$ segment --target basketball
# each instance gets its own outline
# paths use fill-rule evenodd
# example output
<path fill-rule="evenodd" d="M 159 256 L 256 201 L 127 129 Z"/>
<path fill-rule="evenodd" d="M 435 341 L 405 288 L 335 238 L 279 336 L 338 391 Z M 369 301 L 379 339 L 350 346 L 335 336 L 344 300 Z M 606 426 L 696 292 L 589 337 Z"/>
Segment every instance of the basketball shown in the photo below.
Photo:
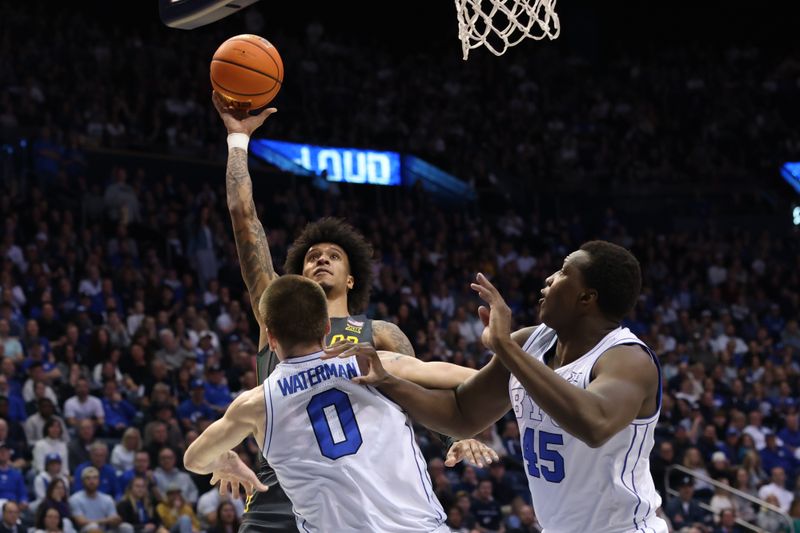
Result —
<path fill-rule="evenodd" d="M 214 53 L 210 68 L 210 76 L 213 89 L 225 97 L 248 109 L 255 109 L 263 107 L 273 100 L 281 88 L 284 72 L 282 60 L 276 48 L 267 40 L 257 35 L 243 34 L 228 38 Z"/>

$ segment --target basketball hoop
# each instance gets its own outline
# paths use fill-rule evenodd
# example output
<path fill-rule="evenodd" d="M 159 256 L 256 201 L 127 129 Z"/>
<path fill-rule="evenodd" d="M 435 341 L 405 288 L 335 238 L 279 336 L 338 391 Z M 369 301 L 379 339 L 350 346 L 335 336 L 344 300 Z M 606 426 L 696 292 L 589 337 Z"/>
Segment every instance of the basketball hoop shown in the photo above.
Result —
<path fill-rule="evenodd" d="M 508 48 L 516 45 L 526 38 L 540 40 L 546 37 L 552 40 L 558 37 L 560 30 L 560 22 L 555 9 L 556 0 L 455 0 L 459 29 L 459 38 L 462 43 L 463 59 L 467 61 L 470 50 L 483 46 L 497 56 L 504 54 Z"/>

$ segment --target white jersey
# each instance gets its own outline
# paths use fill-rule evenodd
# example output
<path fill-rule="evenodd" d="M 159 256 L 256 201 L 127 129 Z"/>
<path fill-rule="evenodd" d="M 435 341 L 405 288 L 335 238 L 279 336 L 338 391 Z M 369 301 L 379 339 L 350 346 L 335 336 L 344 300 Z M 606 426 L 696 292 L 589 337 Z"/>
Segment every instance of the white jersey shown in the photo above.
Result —
<path fill-rule="evenodd" d="M 519 425 L 526 472 L 536 514 L 546 533 L 590 532 L 595 533 L 667 533 L 667 524 L 654 514 L 661 504 L 661 498 L 655 489 L 650 470 L 649 458 L 654 442 L 654 428 L 660 413 L 661 393 L 659 388 L 657 411 L 650 417 L 635 420 L 600 447 L 593 448 L 563 430 L 534 402 L 517 379 L 512 374 L 509 384 L 510 399 Z M 639 344 L 649 353 L 661 372 L 657 358 L 649 348 L 626 328 L 616 328 L 579 359 L 554 371 L 570 383 L 584 389 L 589 385 L 591 373 L 596 362 L 608 349 L 621 344 Z M 522 349 L 544 363 L 544 355 L 554 346 L 557 340 L 555 331 L 543 324 L 536 328 Z"/>
<path fill-rule="evenodd" d="M 410 421 L 401 408 L 373 388 L 352 383 L 351 378 L 361 374 L 355 358 L 320 360 L 323 351 L 311 355 L 288 359 L 278 364 L 264 383 L 267 421 L 263 454 L 276 473 L 279 483 L 293 504 L 299 532 L 450 532 L 444 524 L 447 517 L 433 492 L 425 461 L 417 445 Z"/>

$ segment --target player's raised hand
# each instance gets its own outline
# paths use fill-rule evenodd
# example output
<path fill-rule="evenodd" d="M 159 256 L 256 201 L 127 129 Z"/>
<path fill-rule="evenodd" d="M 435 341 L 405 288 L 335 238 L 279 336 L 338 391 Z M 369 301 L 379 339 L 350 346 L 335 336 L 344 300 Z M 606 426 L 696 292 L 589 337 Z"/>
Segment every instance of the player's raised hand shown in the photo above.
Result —
<path fill-rule="evenodd" d="M 226 99 L 216 91 L 212 91 L 212 101 L 221 118 L 226 127 L 229 134 L 234 133 L 241 133 L 251 136 L 256 129 L 262 125 L 269 116 L 278 110 L 272 107 L 264 109 L 259 113 L 255 115 L 250 115 L 247 109 L 243 109 L 236 106 L 233 102 Z"/>
<path fill-rule="evenodd" d="M 490 464 L 495 461 L 499 461 L 499 457 L 494 450 L 478 440 L 472 439 L 466 439 L 454 443 L 448 451 L 445 461 L 446 467 L 453 467 L 460 461 L 465 460 L 482 468 L 486 465 Z"/>
<path fill-rule="evenodd" d="M 235 452 L 230 451 L 226 456 L 217 466 L 213 471 L 210 483 L 212 486 L 219 483 L 219 492 L 221 496 L 230 495 L 238 499 L 241 497 L 243 489 L 244 495 L 250 495 L 257 491 L 264 492 L 270 488 L 261 482 L 251 468 L 246 465 Z"/>
<path fill-rule="evenodd" d="M 482 273 L 478 273 L 475 282 L 470 285 L 489 306 L 488 308 L 484 306 L 479 306 L 478 313 L 484 325 L 484 330 L 481 336 L 482 343 L 490 350 L 496 351 L 495 347 L 497 342 L 510 339 L 511 331 L 511 311 L 496 288 Z"/>
<path fill-rule="evenodd" d="M 355 343 L 345 340 L 341 340 L 323 348 L 324 354 L 320 357 L 323 360 L 334 358 L 346 358 L 355 355 L 361 345 L 368 345 L 368 343 Z"/>
<path fill-rule="evenodd" d="M 326 352 L 320 359 L 328 359 L 336 357 L 343 358 L 356 356 L 362 376 L 356 377 L 352 379 L 354 383 L 377 386 L 384 382 L 389 376 L 382 364 L 379 356 L 375 348 L 372 344 L 364 342 L 360 343 L 354 343 L 345 341 L 341 341 L 322 349 Z"/>

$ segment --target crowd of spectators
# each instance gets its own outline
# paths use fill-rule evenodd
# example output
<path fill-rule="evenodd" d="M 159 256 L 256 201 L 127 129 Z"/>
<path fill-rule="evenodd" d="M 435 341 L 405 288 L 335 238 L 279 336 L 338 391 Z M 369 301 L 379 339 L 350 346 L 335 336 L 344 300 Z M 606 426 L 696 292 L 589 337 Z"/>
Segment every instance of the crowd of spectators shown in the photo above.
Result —
<path fill-rule="evenodd" d="M 66 8 L 47 13 L 52 25 L 38 24 L 45 4 L 33 2 L 23 10 L 0 4 L 0 136 L 15 145 L 29 138 L 32 156 L 20 172 L 0 172 L 0 500 L 4 500 L 0 532 L 14 531 L 18 521 L 39 531 L 236 531 L 243 502 L 220 498 L 207 479 L 182 470 L 182 452 L 238 393 L 254 386 L 257 328 L 242 281 L 226 209 L 224 180 L 199 184 L 189 175 L 155 174 L 142 168 L 120 166 L 94 180 L 84 152 L 93 147 L 134 149 L 216 159 L 224 152 L 222 125 L 207 100 L 207 59 L 232 26 L 195 33 L 110 29 Z M 630 248 L 642 262 L 644 285 L 636 310 L 625 324 L 655 349 L 663 364 L 664 396 L 651 465 L 658 490 L 666 496 L 668 467 L 678 464 L 772 503 L 800 522 L 800 327 L 800 240 L 797 233 L 706 227 L 683 231 L 629 221 L 615 209 L 583 204 L 552 211 L 531 196 L 530 207 L 499 212 L 441 209 L 420 188 L 383 191 L 349 185 L 321 192 L 307 185 L 257 182 L 256 197 L 276 265 L 282 265 L 289 243 L 306 222 L 327 215 L 346 216 L 375 246 L 375 280 L 368 316 L 398 323 L 422 358 L 479 367 L 491 356 L 483 349 L 469 279 L 481 270 L 498 284 L 519 326 L 536 324 L 539 289 L 568 253 L 590 237 L 608 239 Z M 576 57 L 556 58 L 551 47 L 498 64 L 476 55 L 464 65 L 457 54 L 434 65 L 429 56 L 402 57 L 377 49 L 378 59 L 356 53 L 363 44 L 334 40 L 316 23 L 301 37 L 277 34 L 274 39 L 290 69 L 279 107 L 291 110 L 293 120 L 269 120 L 269 135 L 295 141 L 392 148 L 425 157 L 464 177 L 508 187 L 531 174 L 614 185 L 692 179 L 728 184 L 776 167 L 777 155 L 800 153 L 800 139 L 784 103 L 797 96 L 797 64 L 756 48 L 715 49 L 689 55 L 679 49 L 619 56 L 601 67 Z M 525 478 L 516 421 L 509 416 L 479 436 L 504 459 L 488 468 L 444 468 L 441 444 L 424 429 L 417 432 L 435 488 L 455 532 L 539 531 Z M 730 533 L 738 517 L 781 532 L 777 515 L 690 476 L 674 475 L 668 482 L 678 493 L 663 508 L 676 530 Z M 251 440 L 238 451 L 252 465 L 259 449 Z M 465 113 L 464 102 L 481 101 L 486 113 Z M 246 29 L 258 34 L 261 22 L 251 15 Z M 348 76 L 337 69 L 347 58 Z M 102 35 L 115 34 L 113 47 Z"/>
<path fill-rule="evenodd" d="M 129 184 L 126 169 L 116 168 L 102 193 L 77 186 L 70 191 L 32 186 L 24 192 L 3 191 L 0 256 L 0 498 L 12 501 L 41 529 L 48 515 L 72 518 L 74 525 L 135 520 L 140 509 L 155 523 L 192 529 L 212 528 L 242 512 L 241 502 L 221 502 L 206 477 L 190 475 L 181 469 L 182 450 L 240 392 L 255 385 L 256 326 L 242 282 L 224 200 L 224 181 L 198 186 L 139 173 Z M 306 222 L 325 214 L 345 215 L 375 246 L 375 280 L 369 316 L 396 322 L 412 341 L 419 358 L 479 367 L 490 357 L 478 342 L 481 329 L 468 281 L 479 270 L 497 282 L 519 325 L 535 324 L 539 290 L 567 253 L 589 238 L 606 238 L 631 248 L 643 264 L 644 288 L 635 312 L 625 323 L 657 351 L 663 365 L 664 395 L 652 465 L 659 491 L 665 491 L 665 468 L 678 463 L 765 499 L 776 498 L 781 508 L 800 518 L 794 498 L 800 455 L 797 397 L 800 373 L 800 253 L 796 234 L 757 233 L 731 228 L 717 232 L 667 232 L 628 227 L 612 209 L 550 218 L 545 212 L 487 214 L 442 210 L 420 189 L 380 192 L 353 186 L 322 192 L 305 185 L 287 189 L 264 184 L 258 203 L 276 265 L 282 264 L 289 243 Z M 535 520 L 523 471 L 516 420 L 507 417 L 479 437 L 504 457 L 502 462 L 484 470 L 472 466 L 444 469 L 441 445 L 425 431 L 418 432 L 437 493 L 448 510 L 450 523 L 459 531 L 521 530 Z M 692 501 L 709 501 L 723 514 L 765 521 L 775 518 L 739 501 L 728 501 L 699 480 L 680 490 Z M 664 510 L 676 526 L 688 520 L 712 521 L 713 514 L 689 514 L 671 504 Z M 240 451 L 252 465 L 258 449 L 252 441 Z"/>
<path fill-rule="evenodd" d="M 330 23 L 309 22 L 308 28 L 290 31 L 256 8 L 214 25 L 190 32 L 173 31 L 149 19 L 113 20 L 93 17 L 70 6 L 33 0 L 23 9 L 8 3 L 0 8 L 4 36 L 0 40 L 0 131 L 20 131 L 68 149 L 77 145 L 141 149 L 210 158 L 224 154 L 224 144 L 210 100 L 208 65 L 214 50 L 224 39 L 241 32 L 264 34 L 280 49 L 286 68 L 285 84 L 275 103 L 289 119 L 272 121 L 267 135 L 289 141 L 405 151 L 436 163 L 464 180 L 505 185 L 511 190 L 557 182 L 589 184 L 603 188 L 709 181 L 721 184 L 746 183 L 765 172 L 772 176 L 786 157 L 800 153 L 797 106 L 800 65 L 785 48 L 736 45 L 698 47 L 695 43 L 611 48 L 599 59 L 590 60 L 567 46 L 520 46 L 500 59 L 480 50 L 464 63 L 454 37 L 455 17 L 443 21 L 440 31 L 425 33 L 426 46 L 390 47 L 379 32 L 354 38 Z"/>

